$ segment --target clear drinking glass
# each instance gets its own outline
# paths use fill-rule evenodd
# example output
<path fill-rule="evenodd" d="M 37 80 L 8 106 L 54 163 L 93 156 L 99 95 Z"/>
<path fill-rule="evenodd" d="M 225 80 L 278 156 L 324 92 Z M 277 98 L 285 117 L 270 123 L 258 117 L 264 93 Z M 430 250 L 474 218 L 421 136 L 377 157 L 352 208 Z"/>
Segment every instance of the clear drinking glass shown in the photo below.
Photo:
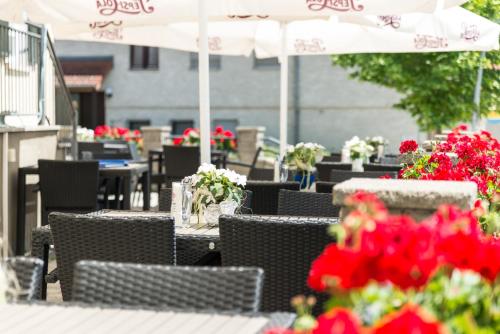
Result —
<path fill-rule="evenodd" d="M 286 164 L 283 160 L 280 165 L 280 182 L 285 182 L 288 180 L 289 168 L 288 164 Z"/>
<path fill-rule="evenodd" d="M 191 214 L 192 210 L 192 198 L 191 179 L 189 178 L 185 178 L 181 181 L 182 189 L 182 199 L 181 214 L 182 224 L 185 225 L 189 225 L 190 223 Z"/>

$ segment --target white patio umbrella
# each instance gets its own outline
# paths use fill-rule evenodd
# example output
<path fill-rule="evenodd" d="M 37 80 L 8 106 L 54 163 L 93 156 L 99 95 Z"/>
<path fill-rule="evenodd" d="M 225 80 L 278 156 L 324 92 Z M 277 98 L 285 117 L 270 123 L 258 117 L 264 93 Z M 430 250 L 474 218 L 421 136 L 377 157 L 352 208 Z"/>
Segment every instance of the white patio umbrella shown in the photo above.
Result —
<path fill-rule="evenodd" d="M 286 23 L 299 19 L 312 18 L 326 18 L 332 15 L 346 16 L 357 15 L 380 15 L 388 13 L 399 14 L 411 12 L 431 12 L 438 8 L 446 8 L 464 3 L 467 0 L 419 0 L 407 1 L 377 0 L 347 0 L 343 1 L 321 0 L 268 0 L 264 1 L 246 0 L 208 0 L 132 0 L 125 1 L 110 0 L 81 1 L 80 0 L 0 0 L 0 20 L 21 21 L 27 17 L 32 21 L 51 25 L 55 27 L 70 24 L 102 25 L 111 22 L 118 24 L 123 23 L 132 26 L 151 26 L 173 22 L 198 21 L 198 33 L 197 44 L 199 55 L 199 96 L 200 102 L 201 162 L 210 162 L 209 72 L 208 57 L 209 44 L 207 20 L 265 20 L 274 19 L 281 23 L 281 97 L 280 118 L 286 120 L 287 106 L 287 70 L 288 65 L 287 48 L 287 34 Z M 286 125 L 280 124 L 280 145 L 282 154 L 286 146 Z"/>
<path fill-rule="evenodd" d="M 282 68 L 281 75 L 280 141 L 280 153 L 283 154 L 287 144 L 287 69 L 286 60 L 288 55 L 312 55 L 378 52 L 386 53 L 395 52 L 420 52 L 485 51 L 499 48 L 498 41 L 500 26 L 480 16 L 459 7 L 455 7 L 430 14 L 405 14 L 398 16 L 360 16 L 346 17 L 338 20 L 335 16 L 327 20 L 321 19 L 297 21 L 284 25 L 272 20 L 223 22 L 210 22 L 208 26 L 209 53 L 225 55 L 248 55 L 255 50 L 257 57 L 281 57 Z M 127 44 L 140 44 L 198 52 L 199 28 L 197 23 L 175 23 L 154 27 L 146 27 L 128 26 L 123 23 L 107 22 L 99 25 L 70 25 L 56 26 L 55 38 L 92 41 L 110 41 Z"/>

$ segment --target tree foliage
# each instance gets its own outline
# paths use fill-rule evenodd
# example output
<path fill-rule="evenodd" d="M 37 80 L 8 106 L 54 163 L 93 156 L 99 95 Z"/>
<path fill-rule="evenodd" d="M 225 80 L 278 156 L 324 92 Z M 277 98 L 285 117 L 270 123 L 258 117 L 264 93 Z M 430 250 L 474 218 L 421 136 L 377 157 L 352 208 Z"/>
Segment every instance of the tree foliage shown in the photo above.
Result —
<path fill-rule="evenodd" d="M 451 127 L 460 122 L 469 122 L 476 108 L 473 102 L 474 90 L 476 84 L 478 67 L 481 63 L 484 69 L 479 113 L 483 116 L 493 111 L 497 111 L 500 98 L 500 52 L 496 51 L 486 52 L 486 57 L 481 59 L 480 52 L 407 53 L 401 54 L 372 54 L 340 55 L 332 56 L 333 63 L 342 67 L 352 69 L 351 77 L 364 81 L 376 83 L 386 87 L 393 88 L 404 96 L 395 107 L 409 112 L 416 120 L 421 129 L 430 132 L 439 131 L 445 127 Z M 471 0 L 463 7 L 495 22 L 500 22 L 500 0 Z"/>

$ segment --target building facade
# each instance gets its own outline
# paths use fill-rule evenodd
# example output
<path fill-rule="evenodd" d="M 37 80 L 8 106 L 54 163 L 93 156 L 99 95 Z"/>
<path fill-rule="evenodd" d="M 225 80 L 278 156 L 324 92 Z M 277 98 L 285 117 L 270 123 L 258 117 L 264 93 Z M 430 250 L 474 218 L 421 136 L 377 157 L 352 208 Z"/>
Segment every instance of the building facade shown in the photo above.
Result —
<path fill-rule="evenodd" d="M 407 138 L 418 138 L 420 134 L 414 121 L 409 114 L 392 107 L 400 98 L 396 92 L 373 84 L 363 83 L 350 79 L 346 70 L 332 66 L 327 56 L 306 56 L 302 57 L 291 57 L 289 67 L 289 142 L 300 141 L 312 141 L 320 143 L 332 150 L 339 151 L 345 141 L 356 135 L 360 137 L 382 135 L 390 141 L 389 151 L 395 152 L 400 141 Z M 198 126 L 198 83 L 197 58 L 195 54 L 180 51 L 161 49 L 156 54 L 124 45 L 66 41 L 56 41 L 57 54 L 63 62 L 88 57 L 112 58 L 112 68 L 104 76 L 99 88 L 105 95 L 106 123 L 117 126 L 159 125 L 172 125 L 175 132 L 190 124 Z M 279 137 L 279 65 L 276 59 L 258 60 L 252 57 L 236 57 L 224 56 L 211 58 L 210 88 L 212 125 L 221 124 L 231 128 L 237 126 L 266 126 L 266 136 Z"/>

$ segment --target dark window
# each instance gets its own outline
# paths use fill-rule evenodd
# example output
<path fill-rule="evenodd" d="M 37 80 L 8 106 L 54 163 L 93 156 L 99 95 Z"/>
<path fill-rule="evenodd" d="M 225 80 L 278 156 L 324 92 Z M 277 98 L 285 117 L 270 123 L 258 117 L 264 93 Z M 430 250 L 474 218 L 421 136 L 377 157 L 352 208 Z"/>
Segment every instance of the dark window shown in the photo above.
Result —
<path fill-rule="evenodd" d="M 225 130 L 229 130 L 235 134 L 236 136 L 236 129 L 238 125 L 238 120 L 236 119 L 214 119 L 212 125 L 212 130 L 213 130 L 218 126 L 222 126 Z"/>
<path fill-rule="evenodd" d="M 141 127 L 145 126 L 149 126 L 151 123 L 151 121 L 146 119 L 137 119 L 135 120 L 130 120 L 128 121 L 130 130 L 140 130 Z"/>
<path fill-rule="evenodd" d="M 130 69 L 159 69 L 159 49 L 154 47 L 132 46 L 130 48 Z"/>
<path fill-rule="evenodd" d="M 194 121 L 192 120 L 173 120 L 171 121 L 172 127 L 172 135 L 176 136 L 181 135 L 182 135 L 184 131 L 188 128 L 193 128 L 194 126 Z"/>
<path fill-rule="evenodd" d="M 279 63 L 278 58 L 269 58 L 259 59 L 254 56 L 254 68 L 259 69 L 264 68 L 275 68 L 279 67 L 280 64 Z"/>
<path fill-rule="evenodd" d="M 221 66 L 221 56 L 219 55 L 209 55 L 209 66 L 210 70 L 220 70 Z M 189 66 L 190 70 L 198 70 L 198 53 L 191 52 L 190 55 L 190 64 Z"/>

